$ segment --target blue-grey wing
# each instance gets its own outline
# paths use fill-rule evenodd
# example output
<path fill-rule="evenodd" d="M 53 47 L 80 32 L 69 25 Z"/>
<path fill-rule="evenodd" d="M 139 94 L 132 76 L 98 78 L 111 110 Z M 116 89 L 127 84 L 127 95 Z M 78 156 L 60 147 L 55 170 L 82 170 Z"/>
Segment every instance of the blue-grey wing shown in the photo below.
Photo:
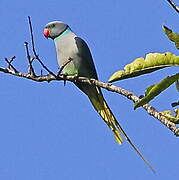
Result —
<path fill-rule="evenodd" d="M 76 44 L 78 49 L 78 55 L 81 59 L 81 67 L 79 69 L 79 75 L 82 76 L 88 77 L 91 78 L 98 79 L 97 74 L 93 60 L 91 53 L 88 47 L 88 46 L 84 40 L 78 37 L 75 37 Z"/>

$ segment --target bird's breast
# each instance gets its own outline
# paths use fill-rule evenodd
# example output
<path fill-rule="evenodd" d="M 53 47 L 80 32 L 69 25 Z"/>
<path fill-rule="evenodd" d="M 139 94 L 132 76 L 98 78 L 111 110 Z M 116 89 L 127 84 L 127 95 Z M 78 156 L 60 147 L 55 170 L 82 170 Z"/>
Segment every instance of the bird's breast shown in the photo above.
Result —
<path fill-rule="evenodd" d="M 63 70 L 64 75 L 65 74 L 72 75 L 78 74 L 78 69 L 80 65 L 81 59 L 79 56 L 78 49 L 74 38 L 66 35 L 68 37 L 65 37 L 65 36 L 60 39 L 56 40 L 55 42 L 57 54 L 57 60 L 60 67 L 65 66 Z"/>

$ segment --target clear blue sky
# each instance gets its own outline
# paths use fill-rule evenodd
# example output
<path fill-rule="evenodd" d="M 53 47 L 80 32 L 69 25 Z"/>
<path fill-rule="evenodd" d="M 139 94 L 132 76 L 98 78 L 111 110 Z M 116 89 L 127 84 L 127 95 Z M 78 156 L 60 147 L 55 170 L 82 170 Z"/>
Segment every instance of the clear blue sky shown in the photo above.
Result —
<path fill-rule="evenodd" d="M 133 105 L 130 101 L 119 95 L 103 91 L 106 99 L 117 118 L 133 141 L 156 170 L 158 174 L 154 175 L 132 149 L 127 142 L 120 146 L 116 144 L 110 131 L 94 110 L 88 100 L 73 84 L 69 83 L 64 87 L 62 82 L 40 83 L 0 73 L 1 88 L 0 93 L 1 106 L 0 121 L 0 180 L 94 180 L 99 179 L 104 180 L 119 179 L 134 180 L 169 179 L 178 180 L 179 161 L 178 157 L 179 141 L 171 132 L 155 119 L 151 117 L 141 108 L 133 111 Z M 31 16 L 33 24 L 37 50 L 46 65 L 55 72 L 57 71 L 56 55 L 53 42 L 44 38 L 42 34 L 44 25 L 53 20 L 61 20 L 69 24 L 74 31 L 81 37 L 86 40 L 92 52 L 99 76 L 102 81 L 106 81 L 111 74 L 136 58 L 151 52 L 168 52 L 178 53 L 173 44 L 168 41 L 161 28 L 164 24 L 179 32 L 178 24 L 179 16 L 169 5 L 166 1 L 158 1 L 154 0 L 146 1 L 142 0 L 134 1 L 128 0 L 124 1 L 112 0 L 97 1 L 93 0 L 66 0 L 27 1 L 17 0 L 13 1 L 1 0 L 0 5 L 0 18 L 1 22 L 0 31 L 0 60 L 0 66 L 4 66 L 3 57 L 11 58 L 14 54 L 17 58 L 14 64 L 20 70 L 25 72 L 27 65 L 23 43 L 25 41 L 29 41 L 29 36 L 27 16 Z M 177 68 L 169 68 L 152 74 L 115 83 L 117 85 L 132 91 L 139 95 L 144 93 L 145 87 L 157 82 L 168 75 L 177 72 Z M 170 103 L 179 99 L 174 85 L 150 103 L 161 111 L 171 108 Z M 38 71 L 40 67 L 36 64 Z"/>

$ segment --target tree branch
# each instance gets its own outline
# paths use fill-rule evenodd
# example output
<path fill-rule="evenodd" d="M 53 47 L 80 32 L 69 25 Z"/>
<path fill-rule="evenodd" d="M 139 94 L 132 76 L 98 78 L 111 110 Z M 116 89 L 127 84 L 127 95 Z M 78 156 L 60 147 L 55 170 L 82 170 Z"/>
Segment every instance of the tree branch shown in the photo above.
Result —
<path fill-rule="evenodd" d="M 13 60 L 17 57 L 13 56 L 9 61 L 6 57 L 5 60 L 7 62 L 8 66 L 9 69 L 13 69 L 15 71 L 13 72 L 18 72 L 16 69 L 12 64 Z"/>
<path fill-rule="evenodd" d="M 31 76 L 36 76 L 35 73 L 34 69 L 32 65 L 33 61 L 35 58 L 36 57 L 31 57 L 29 52 L 28 43 L 29 42 L 24 42 L 25 49 L 26 51 L 26 55 L 28 60 L 29 66 L 29 71 L 27 71 L 31 74 L 33 75 Z"/>
<path fill-rule="evenodd" d="M 33 33 L 32 25 L 30 17 L 28 17 L 29 26 L 30 32 L 30 37 L 31 39 L 33 56 L 30 55 L 29 47 L 27 42 L 24 43 L 26 52 L 26 56 L 28 61 L 29 67 L 29 69 L 27 73 L 23 73 L 16 70 L 16 69 L 12 64 L 12 63 L 15 58 L 15 56 L 10 59 L 5 58 L 6 63 L 7 62 L 8 66 L 7 68 L 1 67 L 0 68 L 0 72 L 4 73 L 9 74 L 23 78 L 29 79 L 33 81 L 40 82 L 44 82 L 59 81 L 63 80 L 64 82 L 68 81 L 73 82 L 77 82 L 86 83 L 92 85 L 94 85 L 107 90 L 113 92 L 117 93 L 127 98 L 135 103 L 139 101 L 141 99 L 131 92 L 121 88 L 113 85 L 109 83 L 105 83 L 94 79 L 89 79 L 85 77 L 69 76 L 61 75 L 61 73 L 64 67 L 73 60 L 73 59 L 69 57 L 69 59 L 66 64 L 63 65 L 57 74 L 57 75 L 50 70 L 42 61 L 37 54 L 36 50 L 35 49 L 35 45 Z M 178 137 L 179 135 L 179 128 L 172 122 L 171 122 L 153 107 L 148 104 L 144 104 L 146 105 L 142 106 L 147 112 L 150 115 L 157 119 L 169 129 Z M 41 69 L 40 75 L 36 75 L 33 66 L 33 61 L 36 60 L 39 62 L 43 69 L 45 69 L 48 73 L 47 75 L 43 75 Z"/>
<path fill-rule="evenodd" d="M 30 32 L 30 35 L 32 47 L 32 51 L 34 55 L 34 59 L 36 59 L 47 72 L 52 75 L 56 77 L 56 75 L 50 70 L 48 70 L 50 69 L 46 67 L 48 66 L 45 66 L 41 59 L 40 59 L 38 54 L 37 53 L 35 48 L 35 44 L 33 32 L 32 24 L 30 16 L 28 16 L 28 20 Z M 31 68 L 32 68 L 31 64 L 29 64 Z"/>
<path fill-rule="evenodd" d="M 171 6 L 175 9 L 178 14 L 179 12 L 179 7 L 171 0 L 167 0 Z"/>
<path fill-rule="evenodd" d="M 0 67 L 0 72 L 1 72 L 28 79 L 38 82 L 44 82 L 59 81 L 61 80 L 73 82 L 80 81 L 78 82 L 86 83 L 92 85 L 92 84 L 109 91 L 117 93 L 127 98 L 135 103 L 139 101 L 140 99 L 133 93 L 129 91 L 111 84 L 110 83 L 106 83 L 93 79 L 89 79 L 84 77 L 68 76 L 58 75 L 54 76 L 50 74 L 46 75 L 34 76 L 33 75 L 29 73 L 25 73 L 17 72 L 12 69 Z M 178 137 L 179 135 L 179 128 L 172 122 L 168 121 L 166 117 L 165 117 L 153 107 L 148 104 L 144 104 L 146 105 L 142 106 L 147 112 L 150 115 L 157 119 L 169 129 Z"/>

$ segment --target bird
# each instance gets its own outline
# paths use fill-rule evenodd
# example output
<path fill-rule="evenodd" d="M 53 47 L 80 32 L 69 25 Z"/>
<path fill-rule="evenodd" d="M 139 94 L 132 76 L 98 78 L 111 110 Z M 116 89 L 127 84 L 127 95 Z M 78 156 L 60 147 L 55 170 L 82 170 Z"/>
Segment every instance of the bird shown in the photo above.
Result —
<path fill-rule="evenodd" d="M 62 74 L 67 75 L 82 77 L 91 78 L 98 80 L 98 76 L 96 70 L 92 55 L 88 46 L 86 42 L 81 38 L 77 36 L 75 32 L 73 32 L 70 26 L 61 21 L 52 21 L 45 25 L 43 32 L 44 36 L 53 40 L 55 44 L 58 64 L 61 69 L 63 66 Z M 119 145 L 123 142 L 123 136 L 127 140 L 132 147 L 137 153 L 153 172 L 155 172 L 153 168 L 144 157 L 125 132 L 113 114 L 106 101 L 102 93 L 101 88 L 94 85 L 88 84 L 77 81 L 73 83 L 85 94 L 86 94 L 94 108 L 113 133 L 116 140 Z"/>

